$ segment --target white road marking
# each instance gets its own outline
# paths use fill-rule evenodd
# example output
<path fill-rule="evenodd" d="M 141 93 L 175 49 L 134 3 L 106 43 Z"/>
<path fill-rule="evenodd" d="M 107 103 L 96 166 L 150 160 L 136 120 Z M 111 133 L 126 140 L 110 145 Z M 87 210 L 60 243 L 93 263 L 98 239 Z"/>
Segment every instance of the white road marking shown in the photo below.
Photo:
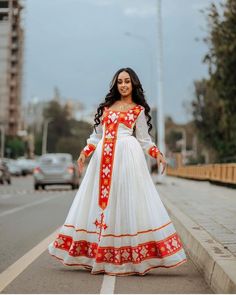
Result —
<path fill-rule="evenodd" d="M 4 199 L 11 198 L 18 196 L 27 194 L 31 194 L 36 193 L 32 190 L 7 190 L 9 191 L 5 190 L 7 191 L 0 191 L 0 199 Z"/>
<path fill-rule="evenodd" d="M 61 227 L 58 228 L 58 229 L 32 249 L 19 259 L 0 274 L 0 293 L 1 293 L 3 289 L 7 287 L 18 275 L 22 272 L 35 260 L 42 254 L 51 242 L 55 239 L 58 232 Z"/>
<path fill-rule="evenodd" d="M 43 199 L 36 201 L 32 203 L 26 204 L 12 209 L 5 211 L 1 213 L 0 212 L 0 217 L 1 217 L 17 212 L 25 209 L 31 207 L 47 202 L 51 200 L 59 197 L 60 196 L 65 196 L 65 194 L 58 194 L 54 196 L 53 196 Z"/>
<path fill-rule="evenodd" d="M 104 276 L 101 289 L 100 292 L 100 294 L 114 294 L 115 282 L 116 278 L 115 276 L 105 275 Z"/>
<path fill-rule="evenodd" d="M 11 198 L 13 196 L 10 194 L 3 194 L 5 195 L 1 195 L 0 199 L 2 199 L 2 200 Z"/>
<path fill-rule="evenodd" d="M 18 276 L 33 262 L 46 250 L 48 246 L 56 237 L 56 236 L 61 228 L 61 225 L 59 228 L 37 245 L 24 255 L 0 274 L 0 293 Z M 116 277 L 114 276 L 104 275 L 104 276 L 100 292 L 100 294 L 114 294 L 115 283 Z M 28 204 L 31 206 L 34 205 L 41 203 L 47 200 L 39 200 L 42 202 L 36 202 L 32 204 Z M 22 210 L 30 206 L 23 206 L 15 209 L 17 209 Z M 6 212 L 13 211 L 14 210 L 10 210 Z"/>

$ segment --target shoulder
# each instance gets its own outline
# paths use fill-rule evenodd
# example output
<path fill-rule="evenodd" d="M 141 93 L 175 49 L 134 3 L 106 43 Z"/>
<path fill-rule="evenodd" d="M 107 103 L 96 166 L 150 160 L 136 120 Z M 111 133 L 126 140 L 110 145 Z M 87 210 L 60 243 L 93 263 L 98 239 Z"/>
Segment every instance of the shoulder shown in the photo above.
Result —
<path fill-rule="evenodd" d="M 133 109 L 135 110 L 139 110 L 140 111 L 145 110 L 145 109 L 142 105 L 138 104 L 136 106 L 135 105 Z"/>
<path fill-rule="evenodd" d="M 134 107 L 136 108 L 140 110 L 141 111 L 146 109 L 142 106 L 143 105 L 138 104 Z"/>
<path fill-rule="evenodd" d="M 145 109 L 143 106 L 138 104 L 135 108 L 135 109 L 136 112 L 139 118 L 140 114 L 144 113 Z"/>

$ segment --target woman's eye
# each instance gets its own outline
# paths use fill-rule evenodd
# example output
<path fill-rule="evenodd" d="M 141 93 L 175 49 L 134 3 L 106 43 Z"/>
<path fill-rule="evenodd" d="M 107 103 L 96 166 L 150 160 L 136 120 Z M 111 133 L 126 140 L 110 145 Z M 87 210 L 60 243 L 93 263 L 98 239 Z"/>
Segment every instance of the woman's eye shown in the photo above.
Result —
<path fill-rule="evenodd" d="M 129 84 L 130 82 L 130 80 L 125 80 L 124 83 Z M 119 81 L 116 83 L 121 84 L 122 84 L 123 81 Z"/>

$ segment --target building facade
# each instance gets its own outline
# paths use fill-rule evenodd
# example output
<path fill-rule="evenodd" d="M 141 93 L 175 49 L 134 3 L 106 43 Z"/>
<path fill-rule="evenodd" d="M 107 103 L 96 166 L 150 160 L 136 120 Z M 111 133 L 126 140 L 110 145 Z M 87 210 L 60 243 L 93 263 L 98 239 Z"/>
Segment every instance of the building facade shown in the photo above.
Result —
<path fill-rule="evenodd" d="M 21 16 L 23 7 L 21 0 L 0 0 L 0 123 L 4 128 L 7 135 L 15 136 L 20 128 L 21 120 L 21 114 L 22 78 L 23 54 L 23 43 L 24 37 Z"/>

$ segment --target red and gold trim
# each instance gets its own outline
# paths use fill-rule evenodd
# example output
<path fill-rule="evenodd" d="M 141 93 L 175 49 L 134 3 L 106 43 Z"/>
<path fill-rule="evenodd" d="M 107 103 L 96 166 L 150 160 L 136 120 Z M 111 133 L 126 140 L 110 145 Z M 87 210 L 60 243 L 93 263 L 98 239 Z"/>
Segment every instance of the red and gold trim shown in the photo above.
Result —
<path fill-rule="evenodd" d="M 122 123 L 127 126 L 127 127 L 132 128 L 136 120 L 142 109 L 143 108 L 139 105 L 127 112 L 121 112 L 120 117 L 120 123 Z"/>
<path fill-rule="evenodd" d="M 96 148 L 96 146 L 92 144 L 87 144 L 84 148 L 81 153 L 85 155 L 87 157 L 89 157 L 93 152 Z"/>
<path fill-rule="evenodd" d="M 124 124 L 128 127 L 132 127 L 133 122 L 134 123 L 142 109 L 145 109 L 140 105 L 138 105 L 134 107 L 127 111 L 114 111 L 116 110 L 109 111 L 109 108 L 105 107 L 104 110 L 104 112 L 102 118 L 102 123 L 103 125 L 105 121 L 106 123 L 109 119 L 107 115 L 112 112 L 120 114 L 119 115 L 119 121 Z"/>
<path fill-rule="evenodd" d="M 152 147 L 148 149 L 148 153 L 151 157 L 156 158 L 158 157 L 156 156 L 160 153 L 161 153 L 159 149 L 155 146 L 152 146 Z"/>
<path fill-rule="evenodd" d="M 97 263 L 111 263 L 115 265 L 121 265 L 125 263 L 129 263 L 138 264 L 148 259 L 159 258 L 164 258 L 173 255 L 182 249 L 182 244 L 179 237 L 176 232 L 168 237 L 162 240 L 158 241 L 151 241 L 140 244 L 136 246 L 124 246 L 119 248 L 111 246 L 107 246 L 101 247 L 96 243 L 92 243 L 85 240 L 74 241 L 72 237 L 67 235 L 59 234 L 57 238 L 54 243 L 54 247 L 68 252 L 70 256 L 74 257 L 78 257 L 82 256 L 95 259 Z"/>
<path fill-rule="evenodd" d="M 111 185 L 114 158 L 116 142 L 118 128 L 120 123 L 124 124 L 131 129 L 142 109 L 138 104 L 137 106 L 125 112 L 113 111 L 109 111 L 106 107 L 102 122 L 105 123 L 105 136 L 103 140 L 100 171 L 99 194 L 99 205 L 102 210 L 106 208 L 108 203 Z"/>
<path fill-rule="evenodd" d="M 99 207 L 103 210 L 107 207 L 109 196 L 111 185 L 113 166 L 115 149 L 117 133 L 119 123 L 118 119 L 120 115 L 113 112 L 109 112 L 105 125 L 105 136 L 103 140 L 101 159 L 100 167 L 99 190 Z"/>

